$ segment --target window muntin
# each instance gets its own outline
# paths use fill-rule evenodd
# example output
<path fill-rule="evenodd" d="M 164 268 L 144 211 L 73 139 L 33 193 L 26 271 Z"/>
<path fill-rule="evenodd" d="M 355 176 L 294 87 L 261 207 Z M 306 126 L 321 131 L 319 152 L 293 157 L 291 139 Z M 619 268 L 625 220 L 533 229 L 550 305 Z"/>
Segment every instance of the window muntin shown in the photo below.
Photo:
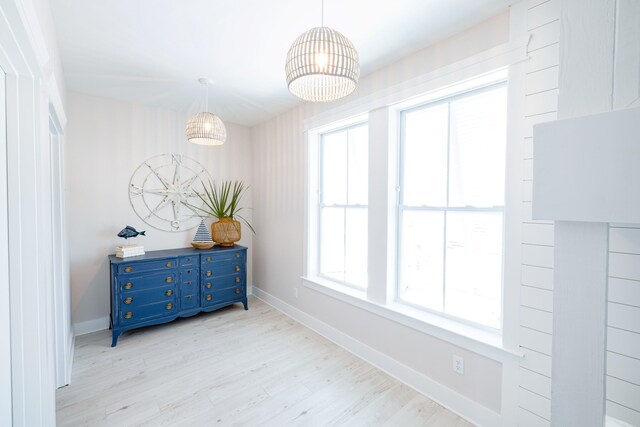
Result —
<path fill-rule="evenodd" d="M 318 268 L 318 275 L 355 288 L 367 288 L 368 224 L 368 127 L 365 122 L 320 135 L 320 145 L 318 223 L 319 227 L 318 252 L 319 257 Z"/>
<path fill-rule="evenodd" d="M 401 112 L 400 200 L 398 214 L 398 299 L 405 303 L 437 311 L 496 329 L 501 327 L 502 270 L 506 142 L 506 83 L 499 83 Z"/>

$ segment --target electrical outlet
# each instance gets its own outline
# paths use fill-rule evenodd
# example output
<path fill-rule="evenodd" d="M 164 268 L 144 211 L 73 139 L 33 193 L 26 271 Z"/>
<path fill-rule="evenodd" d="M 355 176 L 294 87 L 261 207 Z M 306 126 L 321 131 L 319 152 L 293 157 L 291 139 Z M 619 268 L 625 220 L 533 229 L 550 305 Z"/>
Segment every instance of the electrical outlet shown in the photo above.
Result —
<path fill-rule="evenodd" d="M 460 375 L 464 375 L 464 360 L 461 356 L 455 355 L 453 355 L 453 363 L 452 368 L 454 372 Z"/>
<path fill-rule="evenodd" d="M 296 287 L 294 287 L 294 295 L 297 300 L 298 297 L 298 288 Z"/>

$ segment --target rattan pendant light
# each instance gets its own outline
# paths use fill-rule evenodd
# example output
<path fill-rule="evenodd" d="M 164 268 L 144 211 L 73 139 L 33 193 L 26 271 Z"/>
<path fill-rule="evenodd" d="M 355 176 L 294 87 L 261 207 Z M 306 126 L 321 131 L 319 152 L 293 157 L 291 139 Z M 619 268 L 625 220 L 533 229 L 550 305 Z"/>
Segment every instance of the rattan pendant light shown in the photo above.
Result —
<path fill-rule="evenodd" d="M 208 85 L 212 83 L 209 79 L 201 78 L 197 81 L 205 86 L 206 96 L 206 111 L 198 113 L 188 119 L 186 130 L 186 134 L 188 141 L 195 144 L 211 146 L 218 146 L 223 144 L 226 140 L 226 129 L 221 119 L 215 114 L 208 112 Z"/>
<path fill-rule="evenodd" d="M 342 98 L 352 93 L 355 89 L 359 78 L 360 70 L 358 54 L 350 40 L 337 31 L 323 25 L 323 3 L 322 1 L 322 19 L 321 27 L 315 27 L 299 36 L 290 48 L 287 55 L 285 69 L 288 88 L 292 94 L 306 101 L 319 102 L 328 102 Z"/>

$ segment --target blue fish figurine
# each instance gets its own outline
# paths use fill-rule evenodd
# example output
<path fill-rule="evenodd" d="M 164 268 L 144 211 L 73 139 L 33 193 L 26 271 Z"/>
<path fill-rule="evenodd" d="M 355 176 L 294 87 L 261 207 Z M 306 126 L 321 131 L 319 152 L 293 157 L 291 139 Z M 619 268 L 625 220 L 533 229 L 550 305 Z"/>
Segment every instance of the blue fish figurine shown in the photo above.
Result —
<path fill-rule="evenodd" d="M 136 229 L 130 226 L 126 226 L 125 228 L 120 231 L 117 235 L 119 237 L 127 239 L 133 237 L 135 237 L 139 235 L 146 236 L 145 231 L 138 232 Z"/>

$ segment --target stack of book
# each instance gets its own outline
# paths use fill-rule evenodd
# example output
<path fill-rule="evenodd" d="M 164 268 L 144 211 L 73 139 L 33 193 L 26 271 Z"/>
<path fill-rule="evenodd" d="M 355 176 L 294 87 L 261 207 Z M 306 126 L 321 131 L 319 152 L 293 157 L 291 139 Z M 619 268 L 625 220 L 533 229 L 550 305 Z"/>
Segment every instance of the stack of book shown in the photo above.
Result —
<path fill-rule="evenodd" d="M 134 256 L 145 255 L 144 246 L 135 244 L 130 245 L 116 246 L 116 257 L 123 258 Z"/>

